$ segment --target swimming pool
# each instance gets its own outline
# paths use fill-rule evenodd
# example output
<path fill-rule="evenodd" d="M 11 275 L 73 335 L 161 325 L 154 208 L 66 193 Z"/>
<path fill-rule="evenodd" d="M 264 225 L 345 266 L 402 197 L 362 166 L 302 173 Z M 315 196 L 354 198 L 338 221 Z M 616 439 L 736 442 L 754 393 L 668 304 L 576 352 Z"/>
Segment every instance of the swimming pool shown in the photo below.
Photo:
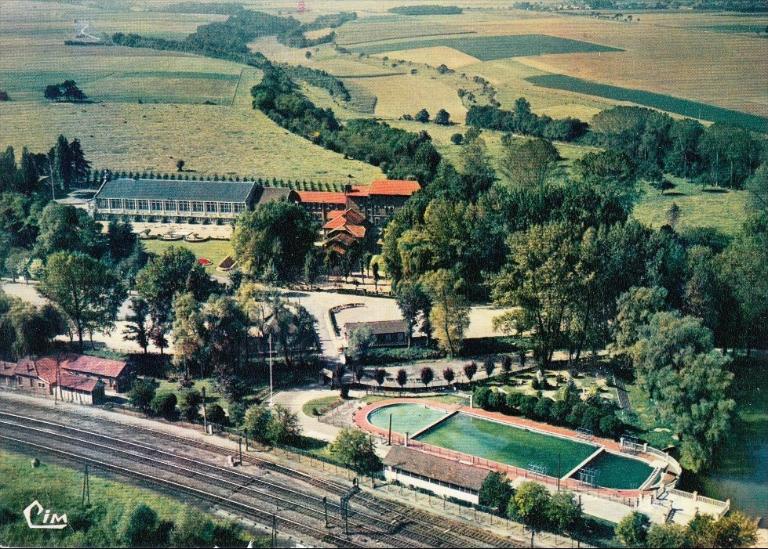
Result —
<path fill-rule="evenodd" d="M 384 406 L 375 410 L 369 414 L 368 419 L 371 424 L 383 429 L 389 429 L 390 415 L 392 419 L 392 430 L 403 435 L 406 433 L 413 434 L 423 429 L 438 420 L 447 416 L 448 412 L 423 405 L 404 403 Z"/>

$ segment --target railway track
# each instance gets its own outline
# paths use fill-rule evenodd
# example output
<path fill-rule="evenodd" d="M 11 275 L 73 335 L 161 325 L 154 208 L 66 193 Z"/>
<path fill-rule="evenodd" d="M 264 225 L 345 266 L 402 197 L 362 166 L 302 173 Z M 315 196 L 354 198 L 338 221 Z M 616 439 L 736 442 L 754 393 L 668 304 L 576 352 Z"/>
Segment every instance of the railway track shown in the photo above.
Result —
<path fill-rule="evenodd" d="M 288 487 L 277 482 L 239 472 L 234 469 L 184 457 L 147 444 L 121 439 L 36 418 L 0 411 L 0 423 L 9 428 L 37 430 L 40 436 L 57 437 L 61 441 L 84 446 L 103 452 L 121 452 L 126 458 L 150 462 L 182 475 L 225 485 L 231 492 L 259 498 L 318 521 L 323 514 L 322 498 L 310 492 Z M 359 492 L 353 499 L 349 516 L 350 529 L 358 534 L 392 547 L 448 547 L 481 546 L 497 547 L 524 546 L 521 542 L 500 536 L 470 524 L 441 517 L 437 526 L 437 515 L 415 509 L 406 505 L 384 500 L 366 492 Z M 276 473 L 337 497 L 349 492 L 350 484 L 315 477 L 269 460 L 250 455 L 243 455 L 243 461 L 264 470 Z M 220 446 L 147 428 L 119 425 L 121 429 L 152 436 L 153 440 L 173 442 L 223 456 L 231 453 Z M 328 498 L 329 515 L 338 513 L 340 505 Z M 340 544 L 339 540 L 333 540 L 333 545 Z"/>

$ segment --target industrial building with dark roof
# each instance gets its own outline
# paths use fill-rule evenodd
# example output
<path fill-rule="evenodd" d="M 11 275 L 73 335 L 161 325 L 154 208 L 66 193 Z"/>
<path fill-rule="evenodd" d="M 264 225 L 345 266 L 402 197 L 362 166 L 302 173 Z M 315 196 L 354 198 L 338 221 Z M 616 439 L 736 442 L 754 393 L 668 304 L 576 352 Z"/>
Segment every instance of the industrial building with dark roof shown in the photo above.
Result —
<path fill-rule="evenodd" d="M 120 178 L 104 182 L 94 198 L 94 215 L 97 220 L 121 219 L 128 221 L 199 223 L 212 223 L 233 222 L 240 213 L 254 208 L 260 204 L 281 200 L 299 201 L 297 193 L 289 189 L 263 187 L 251 181 L 202 181 Z"/>

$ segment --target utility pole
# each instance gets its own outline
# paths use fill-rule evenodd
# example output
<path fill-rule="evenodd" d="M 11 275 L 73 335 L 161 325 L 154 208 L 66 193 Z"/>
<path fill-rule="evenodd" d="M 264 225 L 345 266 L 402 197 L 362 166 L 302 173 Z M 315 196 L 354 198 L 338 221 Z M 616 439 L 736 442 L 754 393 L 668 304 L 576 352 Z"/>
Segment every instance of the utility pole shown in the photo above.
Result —
<path fill-rule="evenodd" d="M 561 467 L 561 454 L 562 453 L 558 452 L 558 464 L 557 485 L 557 492 L 561 491 L 560 490 Z"/>
<path fill-rule="evenodd" d="M 277 521 L 275 512 L 272 515 L 272 524 L 271 543 L 271 547 L 276 547 L 276 525 Z"/>
<path fill-rule="evenodd" d="M 206 390 L 204 385 L 202 388 L 202 400 L 203 414 L 204 430 L 207 435 L 208 432 L 207 422 L 206 407 Z"/>
<path fill-rule="evenodd" d="M 391 446 L 392 428 L 392 414 L 389 414 L 389 419 L 388 438 L 388 446 Z"/>
<path fill-rule="evenodd" d="M 90 493 L 89 472 L 88 465 L 86 462 L 85 466 L 83 482 L 82 491 L 82 495 L 81 504 L 84 506 L 90 506 Z"/>
<path fill-rule="evenodd" d="M 269 402 L 269 406 L 272 407 L 273 405 L 273 365 L 272 354 L 273 350 L 272 345 L 272 332 L 270 328 L 269 339 L 269 375 L 270 385 Z"/>
<path fill-rule="evenodd" d="M 239 456 L 239 464 L 242 465 L 242 435 L 240 435 L 238 440 Z"/>
<path fill-rule="evenodd" d="M 324 510 L 325 524 L 325 528 L 329 528 L 328 518 L 327 497 L 328 496 L 324 496 L 323 499 Z"/>

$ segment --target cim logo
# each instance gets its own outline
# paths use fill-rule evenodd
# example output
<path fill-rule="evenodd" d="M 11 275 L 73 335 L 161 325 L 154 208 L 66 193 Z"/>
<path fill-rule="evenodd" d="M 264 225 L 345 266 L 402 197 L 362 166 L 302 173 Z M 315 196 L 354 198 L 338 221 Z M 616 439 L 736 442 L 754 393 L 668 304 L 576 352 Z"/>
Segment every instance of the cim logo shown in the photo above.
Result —
<path fill-rule="evenodd" d="M 24 509 L 23 514 L 30 529 L 54 529 L 59 530 L 67 527 L 68 520 L 66 514 L 57 515 L 44 507 L 36 500 Z M 33 522 L 33 519 L 38 517 L 43 514 L 42 520 Z"/>

